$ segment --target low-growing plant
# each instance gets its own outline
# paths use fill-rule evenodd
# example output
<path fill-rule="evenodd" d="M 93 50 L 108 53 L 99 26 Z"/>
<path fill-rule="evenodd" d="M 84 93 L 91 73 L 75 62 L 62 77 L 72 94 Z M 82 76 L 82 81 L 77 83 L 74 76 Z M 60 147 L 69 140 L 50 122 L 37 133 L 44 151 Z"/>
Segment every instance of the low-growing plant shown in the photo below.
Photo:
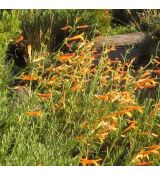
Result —
<path fill-rule="evenodd" d="M 113 47 L 109 48 L 105 48 L 98 59 L 96 50 L 92 48 L 93 43 L 87 39 L 85 31 L 83 34 L 76 33 L 74 26 L 78 25 L 77 21 L 70 29 L 69 35 L 61 44 L 69 46 L 69 53 L 60 49 L 56 52 L 52 53 L 44 52 L 32 52 L 32 57 L 28 72 L 25 71 L 11 79 L 17 79 L 26 82 L 21 86 L 17 85 L 9 88 L 13 91 L 12 96 L 9 96 L 7 88 L 8 77 L 4 75 L 8 73 L 9 70 L 2 69 L 4 73 L 0 73 L 0 80 L 2 77 L 0 97 L 1 95 L 0 108 L 1 119 L 0 132 L 0 165 L 43 165 L 103 165 L 107 166 L 116 165 L 158 165 L 160 148 L 159 143 L 159 134 L 160 130 L 159 121 L 159 112 L 160 99 L 158 95 L 155 99 L 143 96 L 143 101 L 139 94 L 145 90 L 159 87 L 158 77 L 160 72 L 158 69 L 151 69 L 146 71 L 143 69 L 133 72 L 132 67 L 133 60 L 126 61 L 112 60 L 108 57 L 108 51 L 116 49 Z M 159 60 L 155 59 L 155 65 L 159 66 Z M 0 62 L 0 69 L 4 67 L 4 62 Z M 3 57 L 5 57 L 5 48 L 3 48 Z"/>

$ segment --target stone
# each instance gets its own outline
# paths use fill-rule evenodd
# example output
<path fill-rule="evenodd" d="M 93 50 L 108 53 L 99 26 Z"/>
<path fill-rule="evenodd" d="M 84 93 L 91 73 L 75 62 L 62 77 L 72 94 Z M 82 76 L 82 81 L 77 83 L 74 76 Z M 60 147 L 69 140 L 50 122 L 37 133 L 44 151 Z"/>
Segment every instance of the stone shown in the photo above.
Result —
<path fill-rule="evenodd" d="M 140 32 L 136 32 L 134 33 L 130 33 L 118 35 L 108 36 L 100 36 L 94 39 L 94 46 L 93 46 L 98 52 L 102 52 L 104 48 L 108 48 L 114 45 L 116 49 L 117 50 L 110 51 L 108 52 L 108 56 L 110 59 L 114 59 L 118 58 L 119 59 L 123 59 L 124 57 L 127 59 L 139 56 L 139 49 L 135 46 L 139 43 L 143 41 L 145 37 L 144 33 Z M 127 53 L 126 52 L 127 50 L 131 50 Z"/>

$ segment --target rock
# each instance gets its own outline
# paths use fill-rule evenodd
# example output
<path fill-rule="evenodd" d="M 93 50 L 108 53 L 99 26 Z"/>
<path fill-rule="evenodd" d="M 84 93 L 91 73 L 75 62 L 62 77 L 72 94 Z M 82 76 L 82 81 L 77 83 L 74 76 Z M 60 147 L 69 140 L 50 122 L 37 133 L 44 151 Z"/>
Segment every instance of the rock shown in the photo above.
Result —
<path fill-rule="evenodd" d="M 108 56 L 110 59 L 114 59 L 118 58 L 119 59 L 123 59 L 124 56 L 127 59 L 139 56 L 139 49 L 135 46 L 139 43 L 143 41 L 142 40 L 146 37 L 145 36 L 142 32 L 136 32 L 134 33 L 130 33 L 119 35 L 108 36 L 104 37 L 105 36 L 100 36 L 94 39 L 94 46 L 93 46 L 98 52 L 102 52 L 105 46 L 106 48 L 110 47 L 114 45 L 116 48 L 116 50 L 113 50 L 108 52 Z M 131 51 L 126 54 L 126 52 L 127 50 L 129 50 Z"/>
<path fill-rule="evenodd" d="M 145 35 L 141 32 L 136 32 L 134 33 L 130 33 L 118 35 L 109 36 L 103 37 L 105 36 L 100 36 L 96 38 L 95 37 L 94 44 L 95 42 L 94 47 L 96 47 L 98 49 L 102 49 L 105 44 L 108 47 L 112 46 L 113 44 L 118 47 L 126 46 L 130 45 L 134 45 L 141 42 L 144 39 Z"/>

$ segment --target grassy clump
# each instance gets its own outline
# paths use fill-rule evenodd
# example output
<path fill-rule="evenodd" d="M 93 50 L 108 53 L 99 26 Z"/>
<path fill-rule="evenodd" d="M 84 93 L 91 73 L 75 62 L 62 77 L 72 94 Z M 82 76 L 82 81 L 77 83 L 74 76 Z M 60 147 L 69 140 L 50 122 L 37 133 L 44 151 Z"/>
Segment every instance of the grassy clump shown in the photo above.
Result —
<path fill-rule="evenodd" d="M 64 40 L 63 45 L 67 44 L 70 46 L 68 54 L 60 50 L 54 53 L 32 52 L 29 68 L 17 76 L 11 78 L 26 82 L 23 86 L 15 86 L 10 89 L 14 92 L 11 97 L 8 95 L 7 84 L 10 79 L 8 76 L 9 69 L 4 69 L 4 63 L 1 61 L 0 68 L 4 71 L 0 75 L 1 94 L 0 109 L 1 118 L 0 133 L 0 164 L 3 165 L 159 165 L 159 152 L 160 148 L 159 143 L 160 122 L 159 111 L 160 100 L 158 88 L 159 84 L 158 80 L 159 72 L 151 69 L 146 71 L 143 69 L 133 73 L 131 62 L 121 62 L 118 60 L 110 60 L 107 54 L 110 48 L 103 51 L 99 59 L 99 64 L 95 66 L 94 62 L 97 57 L 92 47 L 93 43 L 86 39 L 86 34 L 76 33 L 78 21 L 70 28 L 70 35 Z M 1 53 L 4 58 L 6 46 Z M 154 64 L 159 64 L 158 58 Z M 7 36 L 2 32 L 3 37 Z M 3 45 L 7 44 L 6 40 Z"/>
<path fill-rule="evenodd" d="M 74 26 L 74 25 L 77 19 L 78 20 L 80 26 L 84 25 L 88 25 L 88 28 L 84 29 L 84 30 L 87 34 L 87 38 L 91 38 L 95 32 L 95 31 L 103 33 L 107 28 L 110 24 L 111 18 L 110 14 L 106 15 L 104 10 L 50 10 L 21 10 L 20 13 L 21 25 L 27 40 L 29 40 L 32 45 L 36 49 L 40 50 L 44 45 L 47 46 L 50 51 L 57 49 L 62 43 L 66 36 L 67 37 L 69 33 L 67 31 L 65 32 L 60 29 L 66 26 Z"/>

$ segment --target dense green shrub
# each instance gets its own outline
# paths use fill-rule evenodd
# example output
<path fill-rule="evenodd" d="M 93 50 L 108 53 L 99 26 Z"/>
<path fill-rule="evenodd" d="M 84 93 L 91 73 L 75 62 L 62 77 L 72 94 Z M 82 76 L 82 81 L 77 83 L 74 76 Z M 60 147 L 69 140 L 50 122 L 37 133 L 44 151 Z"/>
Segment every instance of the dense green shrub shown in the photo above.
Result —
<path fill-rule="evenodd" d="M 140 14 L 145 10 L 136 9 L 132 10 L 134 9 L 131 10 L 123 9 L 118 9 L 116 10 L 112 10 L 112 22 L 113 26 L 115 24 L 124 25 L 129 24 L 136 25 L 135 22 L 139 22 L 139 14 Z"/>
<path fill-rule="evenodd" d="M 66 37 L 70 34 L 67 32 L 61 31 L 61 28 L 65 26 L 71 26 L 77 27 L 74 25 L 88 25 L 88 27 L 85 31 L 87 35 L 88 38 L 92 38 L 93 34 L 97 31 L 104 33 L 107 28 L 110 24 L 110 19 L 111 19 L 109 15 L 106 15 L 104 10 L 20 10 L 20 14 L 21 26 L 25 36 L 30 42 L 34 48 L 39 50 L 43 44 L 48 46 L 49 50 L 53 50 L 61 45 L 65 37 Z M 80 16 L 81 18 L 76 24 L 76 18 L 77 20 Z M 72 34 L 76 33 L 76 35 L 78 31 L 76 31 Z"/>
<path fill-rule="evenodd" d="M 12 11 L 0 10 L 1 17 L 0 22 L 0 64 L 3 65 L 5 60 L 6 52 L 9 42 L 16 37 L 17 33 L 19 33 L 20 29 L 20 23 L 18 17 L 18 11 Z M 4 66 L 0 68 L 3 69 L 0 72 L 0 79 L 2 80 L 1 85 L 5 82 L 3 80 L 7 78 L 5 77 L 9 74 L 5 74 L 4 70 L 5 71 L 7 71 Z"/>
<path fill-rule="evenodd" d="M 141 30 L 145 33 L 146 37 L 145 38 L 139 46 L 138 46 L 140 50 L 141 55 L 140 56 L 138 65 L 141 61 L 141 63 L 149 63 L 151 57 L 155 58 L 157 55 L 159 58 L 160 54 L 160 11 L 158 10 L 144 10 L 143 14 L 140 17 L 140 23 L 139 25 Z"/>

